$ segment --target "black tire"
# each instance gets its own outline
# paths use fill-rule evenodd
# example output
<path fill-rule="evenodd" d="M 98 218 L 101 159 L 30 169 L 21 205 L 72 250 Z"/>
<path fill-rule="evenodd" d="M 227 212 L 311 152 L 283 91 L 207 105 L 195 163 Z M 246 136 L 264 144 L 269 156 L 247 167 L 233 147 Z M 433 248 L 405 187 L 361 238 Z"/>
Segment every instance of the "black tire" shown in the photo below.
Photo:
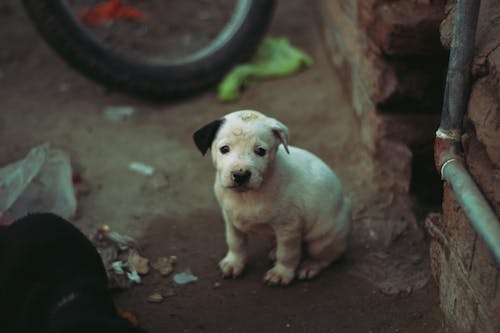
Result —
<path fill-rule="evenodd" d="M 63 0 L 23 0 L 24 5 L 30 17 L 43 37 L 60 56 L 71 66 L 83 74 L 113 90 L 117 90 L 134 95 L 151 98 L 175 98 L 199 91 L 215 84 L 234 66 L 249 59 L 253 54 L 266 31 L 273 15 L 276 0 L 248 0 L 245 16 L 234 30 L 233 36 L 214 50 L 200 58 L 178 63 L 154 64 L 139 61 L 114 52 L 107 48 L 89 33 L 72 15 Z"/>

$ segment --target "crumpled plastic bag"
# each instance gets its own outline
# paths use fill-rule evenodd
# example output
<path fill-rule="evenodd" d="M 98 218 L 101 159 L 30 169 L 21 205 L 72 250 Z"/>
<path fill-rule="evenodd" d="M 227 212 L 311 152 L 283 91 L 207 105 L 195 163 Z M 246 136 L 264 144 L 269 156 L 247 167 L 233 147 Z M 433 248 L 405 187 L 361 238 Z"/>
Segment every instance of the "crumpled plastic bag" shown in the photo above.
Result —
<path fill-rule="evenodd" d="M 278 38 L 266 37 L 261 43 L 253 59 L 249 63 L 236 66 L 223 80 L 218 87 L 218 96 L 221 101 L 229 101 L 234 100 L 240 97 L 240 89 L 252 79 L 261 78 L 268 78 L 279 77 L 289 75 L 294 73 L 303 67 L 310 67 L 313 63 L 312 58 L 291 45 L 288 39 L 284 38 Z"/>
<path fill-rule="evenodd" d="M 76 212 L 77 202 L 72 182 L 72 171 L 69 155 L 61 150 L 52 148 L 46 143 L 31 150 L 24 159 L 0 168 L 0 224 L 8 224 L 29 213 L 44 212 L 51 212 L 67 219 L 73 216 Z"/>

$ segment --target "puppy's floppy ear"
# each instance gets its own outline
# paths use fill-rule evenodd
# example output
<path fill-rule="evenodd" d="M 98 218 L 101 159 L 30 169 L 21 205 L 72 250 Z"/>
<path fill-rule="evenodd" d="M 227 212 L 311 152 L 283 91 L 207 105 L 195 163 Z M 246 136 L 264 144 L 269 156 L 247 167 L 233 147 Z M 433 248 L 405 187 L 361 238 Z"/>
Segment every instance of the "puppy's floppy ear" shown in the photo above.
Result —
<path fill-rule="evenodd" d="M 276 120 L 274 120 L 272 125 L 271 128 L 273 132 L 279 139 L 283 145 L 285 150 L 288 154 L 290 153 L 288 147 L 289 131 L 287 127 L 282 123 Z"/>
<path fill-rule="evenodd" d="M 212 143 L 216 135 L 218 130 L 225 120 L 224 118 L 213 121 L 199 129 L 193 134 L 193 138 L 195 143 L 197 147 L 204 156 L 212 144 Z"/>

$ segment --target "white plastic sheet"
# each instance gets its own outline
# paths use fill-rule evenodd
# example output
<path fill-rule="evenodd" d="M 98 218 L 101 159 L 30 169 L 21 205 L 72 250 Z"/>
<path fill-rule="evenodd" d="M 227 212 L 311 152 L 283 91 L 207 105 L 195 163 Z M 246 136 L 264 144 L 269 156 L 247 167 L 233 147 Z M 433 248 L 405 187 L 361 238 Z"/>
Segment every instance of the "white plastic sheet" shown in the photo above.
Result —
<path fill-rule="evenodd" d="M 51 148 L 49 144 L 44 144 L 32 149 L 25 158 L 0 168 L 0 222 L 7 224 L 29 213 L 42 212 L 51 212 L 65 218 L 69 218 L 75 214 L 77 205 L 75 193 L 72 182 L 72 173 L 69 155 L 63 151 Z"/>

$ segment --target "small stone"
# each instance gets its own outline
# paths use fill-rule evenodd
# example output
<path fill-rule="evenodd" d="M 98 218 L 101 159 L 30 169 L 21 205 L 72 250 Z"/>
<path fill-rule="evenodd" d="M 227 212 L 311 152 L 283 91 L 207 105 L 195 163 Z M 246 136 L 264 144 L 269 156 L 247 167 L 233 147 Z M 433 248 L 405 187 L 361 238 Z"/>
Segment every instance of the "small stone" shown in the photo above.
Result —
<path fill-rule="evenodd" d="M 110 227 L 109 226 L 105 224 L 106 225 L 103 225 L 100 229 L 99 227 L 99 232 L 101 232 L 106 233 L 110 231 Z"/>
<path fill-rule="evenodd" d="M 134 107 L 128 106 L 108 106 L 104 108 L 103 112 L 106 118 L 111 121 L 114 122 L 118 122 L 126 119 L 129 118 L 134 115 L 136 111 Z"/>
<path fill-rule="evenodd" d="M 155 168 L 151 166 L 140 162 L 134 162 L 136 161 L 129 163 L 129 169 L 145 176 L 152 176 L 154 173 L 155 172 Z"/>
<path fill-rule="evenodd" d="M 197 281 L 198 279 L 198 277 L 189 272 L 184 272 L 174 275 L 173 279 L 176 284 L 182 285 L 192 283 Z"/>
<path fill-rule="evenodd" d="M 160 293 L 153 293 L 147 297 L 147 301 L 153 303 L 159 303 L 163 302 L 164 298 Z"/>

